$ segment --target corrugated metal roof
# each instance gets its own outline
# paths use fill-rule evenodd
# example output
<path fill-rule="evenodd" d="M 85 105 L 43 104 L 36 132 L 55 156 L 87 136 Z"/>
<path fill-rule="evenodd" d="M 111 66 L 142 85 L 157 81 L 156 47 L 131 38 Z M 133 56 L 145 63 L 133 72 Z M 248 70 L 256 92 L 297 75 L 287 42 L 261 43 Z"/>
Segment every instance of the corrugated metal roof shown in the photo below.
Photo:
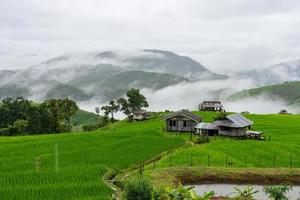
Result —
<path fill-rule="evenodd" d="M 202 123 L 198 123 L 195 128 L 197 129 L 201 129 L 214 130 L 218 130 L 218 126 L 216 124 L 212 123 L 200 122 Z"/>
<path fill-rule="evenodd" d="M 220 120 L 216 122 L 217 125 L 222 126 L 232 127 L 237 128 L 242 128 L 244 127 L 251 126 L 253 123 L 254 122 L 248 119 L 242 115 L 238 113 L 237 113 L 235 114 L 234 114 L 226 116 L 227 119 L 223 120 Z"/>
<path fill-rule="evenodd" d="M 178 115 L 182 115 L 195 121 L 200 122 L 202 118 L 201 117 L 190 112 L 186 110 L 179 110 L 179 111 L 172 113 L 164 117 L 165 120 Z"/>

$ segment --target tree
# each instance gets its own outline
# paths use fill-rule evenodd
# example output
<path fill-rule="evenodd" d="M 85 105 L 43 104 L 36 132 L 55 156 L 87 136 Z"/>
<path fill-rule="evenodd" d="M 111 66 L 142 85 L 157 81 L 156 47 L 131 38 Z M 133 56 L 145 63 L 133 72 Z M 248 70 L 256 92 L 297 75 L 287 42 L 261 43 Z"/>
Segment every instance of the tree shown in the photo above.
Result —
<path fill-rule="evenodd" d="M 214 115 L 214 120 L 222 120 L 226 119 L 226 118 L 228 114 L 225 112 L 219 112 L 215 117 Z"/>
<path fill-rule="evenodd" d="M 114 119 L 114 113 L 118 112 L 120 108 L 120 105 L 113 100 L 111 100 L 108 105 L 104 106 L 101 107 L 101 110 L 104 110 L 105 115 L 108 116 L 110 113 L 111 115 L 111 120 L 113 123 Z"/>
<path fill-rule="evenodd" d="M 95 111 L 98 116 L 100 112 L 100 108 L 99 107 L 95 107 Z"/>
<path fill-rule="evenodd" d="M 139 89 L 131 88 L 131 89 L 127 91 L 126 95 L 128 99 L 129 106 L 131 109 L 131 111 L 136 110 L 138 110 L 145 107 L 149 107 L 146 97 L 140 93 Z"/>
<path fill-rule="evenodd" d="M 139 110 L 141 109 L 149 106 L 147 100 L 145 96 L 140 93 L 139 89 L 136 89 L 132 88 L 126 92 L 126 98 L 123 97 L 119 99 L 117 101 L 120 106 L 120 110 L 123 111 L 124 114 L 128 116 L 135 110 Z"/>
<path fill-rule="evenodd" d="M 59 108 L 61 113 L 61 115 L 67 125 L 69 131 L 71 129 L 71 125 L 70 120 L 73 115 L 79 110 L 79 108 L 76 103 L 76 102 L 67 98 L 65 99 L 58 100 L 59 104 Z"/>
<path fill-rule="evenodd" d="M 55 131 L 53 132 L 60 133 L 61 131 L 61 123 L 60 125 L 61 119 L 60 104 L 58 100 L 56 99 L 51 99 L 46 101 L 45 101 L 43 106 L 48 109 L 48 110 L 51 114 L 51 118 L 50 122 L 53 130 Z"/>

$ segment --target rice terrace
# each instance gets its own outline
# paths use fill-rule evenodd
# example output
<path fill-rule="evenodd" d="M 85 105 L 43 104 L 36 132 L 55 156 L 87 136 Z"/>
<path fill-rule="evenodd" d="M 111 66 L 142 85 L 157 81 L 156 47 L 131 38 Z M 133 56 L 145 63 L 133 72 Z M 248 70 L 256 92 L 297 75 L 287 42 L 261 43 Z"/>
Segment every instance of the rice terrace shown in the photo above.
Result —
<path fill-rule="evenodd" d="M 119 0 L 0 0 L 0 200 L 300 200 L 300 14 L 300 0 Z"/>
<path fill-rule="evenodd" d="M 239 173 L 243 169 L 257 168 L 263 172 L 263 168 L 272 168 L 276 177 L 276 170 L 289 174 L 292 169 L 300 168 L 299 146 L 300 142 L 300 115 L 246 115 L 255 122 L 254 128 L 265 132 L 270 141 L 242 140 L 218 137 L 212 137 L 209 143 L 193 146 L 188 135 L 163 132 L 164 123 L 161 119 L 164 113 L 154 115 L 153 119 L 130 123 L 125 120 L 111 124 L 96 131 L 64 134 L 6 137 L 1 138 L 1 180 L 0 199 L 109 199 L 113 192 L 103 181 L 104 173 L 111 169 L 118 171 L 132 167 L 137 166 L 163 152 L 172 151 L 169 155 L 163 156 L 156 164 L 156 169 L 153 169 L 153 163 L 146 167 L 146 171 L 159 177 L 156 173 L 168 171 L 178 167 L 194 167 L 199 170 L 206 169 L 210 171 L 218 171 L 223 168 L 230 169 L 230 171 Z M 210 112 L 195 112 L 210 121 L 214 114 Z M 299 183 L 300 172 L 296 170 L 297 182 Z M 226 160 L 235 164 L 226 166 Z M 209 165 L 207 161 L 208 154 L 211 160 Z M 190 159 L 193 155 L 192 165 Z M 168 180 L 164 179 L 157 182 Z M 172 160 L 170 165 L 170 156 Z"/>

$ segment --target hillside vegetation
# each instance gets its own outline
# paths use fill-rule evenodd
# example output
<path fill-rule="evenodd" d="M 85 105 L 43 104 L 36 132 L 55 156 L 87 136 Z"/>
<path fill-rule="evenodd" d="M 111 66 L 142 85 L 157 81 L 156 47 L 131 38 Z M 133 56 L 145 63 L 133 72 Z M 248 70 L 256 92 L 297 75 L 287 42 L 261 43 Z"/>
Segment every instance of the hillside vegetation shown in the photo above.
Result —
<path fill-rule="evenodd" d="M 20 137 L 0 137 L 0 195 L 1 199 L 20 199 L 24 200 L 43 199 L 109 199 L 112 193 L 111 189 L 105 185 L 102 179 L 103 174 L 110 168 L 117 170 L 123 169 L 142 162 L 153 157 L 161 152 L 174 148 L 184 144 L 184 140 L 180 137 L 171 137 L 162 135 L 162 123 L 158 118 L 141 123 L 135 123 L 119 122 L 106 128 L 93 132 L 89 132 L 32 136 Z"/>
<path fill-rule="evenodd" d="M 288 105 L 300 105 L 300 81 L 295 81 L 291 82 L 287 82 L 280 84 L 273 85 L 245 90 L 242 91 L 232 95 L 228 98 L 231 100 L 238 100 L 250 97 L 255 97 L 263 95 L 264 96 L 275 99 L 281 99 L 287 102 Z"/>
<path fill-rule="evenodd" d="M 181 147 L 188 141 L 189 134 L 163 133 L 164 122 L 159 115 L 154 114 L 152 119 L 146 121 L 130 123 L 123 121 L 112 124 L 93 132 L 88 132 L 31 136 L 7 137 L 0 137 L 0 190 L 0 197 L 5 199 L 109 199 L 112 193 L 111 189 L 103 183 L 102 177 L 108 169 L 115 169 L 116 171 L 138 165 L 162 152 L 167 151 L 172 152 L 155 163 L 156 170 L 166 169 L 170 167 L 183 166 L 218 167 L 229 168 L 233 170 L 243 168 L 271 168 L 275 167 L 300 168 L 299 146 L 300 142 L 300 115 L 256 115 L 250 114 L 246 116 L 255 122 L 253 129 L 263 131 L 266 137 L 270 137 L 271 141 L 242 140 L 220 137 L 211 137 L 209 143 Z M 216 114 L 211 112 L 194 112 L 203 117 L 205 121 L 211 121 Z M 146 167 L 149 171 L 154 169 L 153 163 Z M 177 168 L 180 170 L 185 168 Z"/>

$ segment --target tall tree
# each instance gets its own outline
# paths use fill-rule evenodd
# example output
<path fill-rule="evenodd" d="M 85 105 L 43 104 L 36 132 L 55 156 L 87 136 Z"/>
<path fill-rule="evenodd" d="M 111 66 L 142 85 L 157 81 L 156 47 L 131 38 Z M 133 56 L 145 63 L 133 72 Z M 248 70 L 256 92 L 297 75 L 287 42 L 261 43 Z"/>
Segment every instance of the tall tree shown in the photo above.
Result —
<path fill-rule="evenodd" d="M 60 108 L 61 115 L 63 119 L 67 125 L 69 131 L 71 129 L 71 125 L 70 121 L 72 116 L 79 110 L 79 108 L 76 103 L 76 102 L 70 99 L 66 98 L 67 99 L 62 99 L 58 100 L 59 104 L 59 108 Z"/>
<path fill-rule="evenodd" d="M 114 119 L 114 113 L 118 112 L 120 107 L 120 105 L 113 100 L 111 100 L 108 105 L 104 106 L 101 107 L 101 110 L 104 110 L 105 115 L 108 116 L 110 114 L 111 116 L 111 120 L 113 123 Z"/>
<path fill-rule="evenodd" d="M 131 111 L 136 110 L 147 107 L 149 107 L 147 100 L 145 96 L 141 94 L 139 89 L 131 88 L 131 89 L 127 91 L 126 95 L 128 100 L 129 106 L 131 109 Z"/>

